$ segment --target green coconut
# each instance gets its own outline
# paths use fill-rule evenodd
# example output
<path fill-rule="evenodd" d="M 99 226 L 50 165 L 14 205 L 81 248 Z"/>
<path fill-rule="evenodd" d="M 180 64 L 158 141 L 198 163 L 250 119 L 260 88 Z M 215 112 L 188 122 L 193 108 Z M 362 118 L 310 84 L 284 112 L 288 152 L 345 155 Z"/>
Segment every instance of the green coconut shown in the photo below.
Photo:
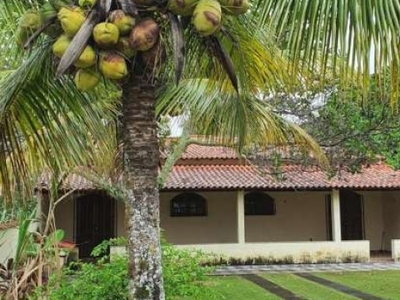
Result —
<path fill-rule="evenodd" d="M 197 4 L 193 13 L 192 22 L 196 29 L 199 34 L 203 36 L 207 36 L 211 35 L 215 33 L 220 29 L 222 16 L 221 7 L 220 3 L 216 0 L 202 0 Z"/>
<path fill-rule="evenodd" d="M 102 74 L 107 78 L 116 80 L 121 79 L 127 75 L 128 73 L 127 66 L 124 58 L 116 53 L 115 52 L 107 51 L 108 52 L 103 52 L 100 54 L 99 65 L 99 69 Z"/>
<path fill-rule="evenodd" d="M 242 14 L 248 11 L 249 7 L 249 1 L 247 0 L 220 0 L 220 2 L 224 10 L 227 14 L 231 14 L 236 15 Z"/>
<path fill-rule="evenodd" d="M 74 66 L 81 68 L 87 68 L 92 66 L 95 65 L 96 61 L 96 54 L 93 48 L 89 45 L 87 45 L 77 60 L 75 61 Z"/>
<path fill-rule="evenodd" d="M 117 44 L 119 37 L 119 31 L 117 26 L 111 23 L 105 22 L 101 22 L 96 25 L 93 30 L 93 37 L 97 45 L 101 47 L 109 47 L 114 45 Z"/>
<path fill-rule="evenodd" d="M 168 3 L 168 9 L 175 14 L 184 16 L 188 16 L 192 15 L 196 6 L 196 4 L 200 1 L 198 0 L 169 0 Z"/>
<path fill-rule="evenodd" d="M 134 49 L 140 51 L 146 51 L 152 48 L 156 43 L 158 41 L 160 29 L 156 21 L 150 18 L 148 18 L 139 21 L 133 28 L 130 34 L 129 38 L 130 46 Z"/>
<path fill-rule="evenodd" d="M 120 33 L 120 35 L 124 35 L 129 34 L 135 24 L 135 19 L 132 17 L 128 15 L 122 10 L 115 10 L 110 13 L 109 17 L 109 21 L 115 25 L 116 25 Z"/>
<path fill-rule="evenodd" d="M 42 19 L 39 12 L 35 10 L 30 10 L 21 16 L 19 23 L 19 27 L 28 30 L 34 31 L 38 29 L 43 23 L 42 24 Z"/>
<path fill-rule="evenodd" d="M 65 35 L 61 35 L 52 46 L 52 50 L 54 55 L 59 58 L 61 58 L 67 49 L 71 42 L 71 40 L 68 36 L 64 34 Z"/>
<path fill-rule="evenodd" d="M 22 47 L 28 40 L 36 30 L 38 30 L 43 23 L 42 24 L 42 19 L 39 12 L 35 10 L 30 10 L 21 16 L 21 17 L 19 21 L 18 28 L 16 34 L 16 41 L 18 45 Z"/>
<path fill-rule="evenodd" d="M 74 81 L 77 88 L 81 91 L 85 92 L 93 89 L 93 88 L 97 86 L 100 80 L 100 74 L 99 74 L 95 71 L 91 69 L 79 69 L 76 73 L 74 77 Z"/>
<path fill-rule="evenodd" d="M 85 20 L 86 19 L 84 11 L 79 7 L 77 6 L 69 6 L 67 7 L 62 7 L 59 11 L 57 16 L 65 33 L 69 36 L 73 36 L 78 32 Z"/>

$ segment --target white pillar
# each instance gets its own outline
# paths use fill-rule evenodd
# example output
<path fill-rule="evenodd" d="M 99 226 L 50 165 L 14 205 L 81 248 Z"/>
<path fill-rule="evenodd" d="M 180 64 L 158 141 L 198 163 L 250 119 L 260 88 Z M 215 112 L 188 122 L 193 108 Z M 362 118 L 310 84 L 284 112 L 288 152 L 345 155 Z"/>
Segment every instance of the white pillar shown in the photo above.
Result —
<path fill-rule="evenodd" d="M 244 196 L 244 192 L 245 191 L 241 190 L 237 192 L 237 233 L 238 243 L 240 244 L 244 244 L 245 242 L 245 215 Z"/>
<path fill-rule="evenodd" d="M 340 205 L 340 195 L 339 190 L 335 189 L 333 189 L 331 193 L 331 202 L 332 222 L 332 240 L 336 242 L 342 241 L 341 240 L 341 226 Z"/>

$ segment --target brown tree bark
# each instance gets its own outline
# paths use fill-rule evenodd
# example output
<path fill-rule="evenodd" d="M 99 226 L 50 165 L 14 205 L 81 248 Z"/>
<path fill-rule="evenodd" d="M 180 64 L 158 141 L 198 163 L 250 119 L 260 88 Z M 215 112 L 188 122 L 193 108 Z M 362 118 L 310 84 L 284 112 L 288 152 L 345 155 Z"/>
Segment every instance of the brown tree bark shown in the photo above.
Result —
<path fill-rule="evenodd" d="M 123 86 L 123 127 L 125 178 L 128 195 L 126 204 L 127 208 L 129 251 L 129 298 L 137 300 L 160 300 L 165 299 L 163 285 L 161 258 L 159 215 L 159 195 L 157 185 L 159 154 L 156 119 L 155 114 L 155 86 L 147 81 L 142 77 L 136 77 Z"/>

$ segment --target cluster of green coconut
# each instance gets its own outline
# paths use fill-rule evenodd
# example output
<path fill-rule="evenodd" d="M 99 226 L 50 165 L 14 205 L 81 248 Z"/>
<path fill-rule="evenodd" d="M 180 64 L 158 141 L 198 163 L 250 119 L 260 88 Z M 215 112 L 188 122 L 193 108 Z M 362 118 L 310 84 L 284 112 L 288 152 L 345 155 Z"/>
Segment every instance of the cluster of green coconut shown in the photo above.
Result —
<path fill-rule="evenodd" d="M 147 17 L 142 19 L 138 16 L 133 16 L 126 13 L 121 9 L 112 9 L 106 18 L 94 26 L 91 38 L 81 54 L 73 64 L 76 69 L 74 80 L 78 89 L 85 91 L 93 89 L 99 82 L 102 76 L 109 79 L 116 80 L 123 79 L 128 73 L 127 64 L 137 53 L 141 53 L 141 59 L 146 60 L 149 65 L 155 60 L 155 55 L 159 55 L 159 51 L 153 51 L 159 48 L 159 41 L 160 27 L 154 19 Z M 17 43 L 22 46 L 26 44 L 35 32 L 46 24 L 44 33 L 52 36 L 56 39 L 52 47 L 53 53 L 57 58 L 62 58 L 73 38 L 86 20 L 87 15 L 96 4 L 97 0 L 50 0 L 38 10 L 30 10 L 21 17 L 17 34 Z M 203 36 L 213 35 L 221 28 L 222 10 L 229 14 L 238 14 L 246 12 L 248 8 L 248 0 L 168 0 L 167 9 L 176 15 L 191 16 L 192 22 L 198 33 Z M 131 0 L 138 8 L 157 6 L 158 0 Z"/>
<path fill-rule="evenodd" d="M 201 35 L 206 36 L 215 34 L 221 27 L 222 15 L 222 11 L 228 14 L 236 15 L 244 13 L 248 10 L 249 6 L 248 0 L 169 0 L 168 5 L 169 10 L 177 15 L 186 16 L 192 16 L 192 22 L 197 31 Z"/>
<path fill-rule="evenodd" d="M 192 22 L 198 33 L 203 36 L 208 36 L 214 34 L 221 29 L 222 15 L 222 11 L 228 14 L 237 15 L 244 13 L 248 10 L 249 6 L 248 0 L 169 0 L 168 5 L 169 10 L 177 15 L 186 16 L 192 16 Z"/>

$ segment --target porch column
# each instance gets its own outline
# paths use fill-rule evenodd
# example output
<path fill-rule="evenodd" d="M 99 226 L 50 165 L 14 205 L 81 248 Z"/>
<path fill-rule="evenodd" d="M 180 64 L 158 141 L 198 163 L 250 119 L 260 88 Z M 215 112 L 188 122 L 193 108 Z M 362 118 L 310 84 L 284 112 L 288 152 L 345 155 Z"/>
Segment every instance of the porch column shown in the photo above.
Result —
<path fill-rule="evenodd" d="M 237 192 L 237 233 L 238 243 L 240 244 L 244 244 L 245 242 L 245 217 L 244 198 L 244 192 L 245 191 L 241 190 Z"/>
<path fill-rule="evenodd" d="M 331 193 L 331 202 L 332 222 L 332 240 L 336 242 L 342 241 L 341 240 L 341 226 L 340 205 L 340 195 L 339 190 L 335 189 L 333 189 Z"/>

